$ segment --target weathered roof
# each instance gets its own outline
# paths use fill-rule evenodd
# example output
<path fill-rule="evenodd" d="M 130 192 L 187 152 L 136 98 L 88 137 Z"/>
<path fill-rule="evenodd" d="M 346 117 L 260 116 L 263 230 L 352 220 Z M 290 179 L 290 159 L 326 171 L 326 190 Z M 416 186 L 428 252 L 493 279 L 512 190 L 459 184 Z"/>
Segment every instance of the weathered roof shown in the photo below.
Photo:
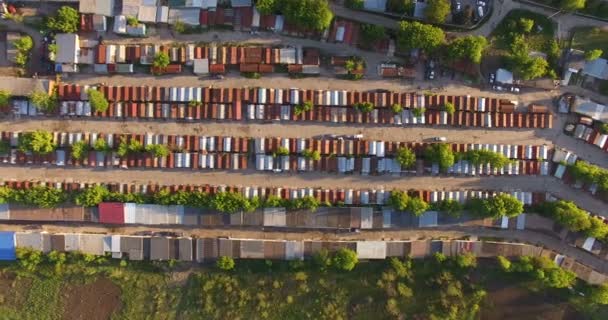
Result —
<path fill-rule="evenodd" d="M 57 44 L 57 53 L 55 61 L 57 63 L 78 63 L 78 56 L 77 51 L 79 47 L 78 41 L 79 39 L 77 34 L 65 33 L 61 33 L 56 35 L 55 39 Z"/>
<path fill-rule="evenodd" d="M 594 60 L 586 62 L 583 68 L 582 73 L 589 76 L 599 79 L 608 80 L 608 60 L 601 58 L 599 58 Z"/>
<path fill-rule="evenodd" d="M 199 25 L 199 21 L 200 9 L 196 8 L 170 8 L 168 20 L 169 24 L 173 24 L 177 21 L 181 21 L 185 24 L 192 25 Z"/>
<path fill-rule="evenodd" d="M 40 232 L 30 233 L 23 233 L 19 232 L 21 233 L 16 233 L 16 246 L 22 248 L 30 248 L 34 250 L 43 251 L 43 237 Z"/>
<path fill-rule="evenodd" d="M 137 19 L 141 22 L 157 23 L 157 8 L 159 7 L 153 6 L 141 6 L 138 12 Z"/>
<path fill-rule="evenodd" d="M 108 16 L 114 16 L 114 0 L 80 0 L 79 5 L 79 13 L 87 13 L 98 14 Z"/>
<path fill-rule="evenodd" d="M 385 259 L 387 252 L 386 241 L 357 241 L 356 251 L 359 259 Z"/>
<path fill-rule="evenodd" d="M 170 260 L 169 249 L 169 239 L 160 237 L 152 237 L 150 243 L 150 260 Z"/>
<path fill-rule="evenodd" d="M 196 74 L 208 74 L 209 72 L 209 60 L 207 59 L 193 59 L 193 72 Z"/>
<path fill-rule="evenodd" d="M 574 112 L 588 116 L 595 120 L 602 121 L 600 122 L 608 123 L 608 108 L 604 105 L 594 102 L 586 98 L 576 96 L 573 104 L 571 110 Z"/>

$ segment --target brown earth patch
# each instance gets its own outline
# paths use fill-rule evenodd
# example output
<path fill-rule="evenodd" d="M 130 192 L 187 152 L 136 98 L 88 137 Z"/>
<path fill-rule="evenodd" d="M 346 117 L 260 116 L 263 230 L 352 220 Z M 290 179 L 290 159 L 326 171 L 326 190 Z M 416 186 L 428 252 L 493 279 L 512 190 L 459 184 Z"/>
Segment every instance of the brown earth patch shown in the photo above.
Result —
<path fill-rule="evenodd" d="M 107 278 L 99 278 L 91 283 L 83 285 L 69 285 L 62 292 L 64 304 L 63 308 L 64 312 L 63 317 L 64 320 L 105 320 L 110 319 L 113 313 L 121 307 L 121 303 L 120 299 L 121 291 L 119 287 Z"/>

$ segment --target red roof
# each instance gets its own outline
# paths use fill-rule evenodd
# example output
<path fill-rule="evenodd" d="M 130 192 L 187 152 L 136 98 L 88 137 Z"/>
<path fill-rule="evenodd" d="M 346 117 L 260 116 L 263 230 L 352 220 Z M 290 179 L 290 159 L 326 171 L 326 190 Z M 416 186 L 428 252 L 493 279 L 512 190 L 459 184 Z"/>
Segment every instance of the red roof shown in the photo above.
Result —
<path fill-rule="evenodd" d="M 199 16 L 199 21 L 200 25 L 207 26 L 208 24 L 209 18 L 209 14 L 208 10 L 201 10 Z"/>
<path fill-rule="evenodd" d="M 225 65 L 223 64 L 210 64 L 209 69 L 210 73 L 215 73 L 213 74 L 221 73 L 225 73 Z"/>
<path fill-rule="evenodd" d="M 103 202 L 98 205 L 99 213 L 99 220 L 101 223 L 112 224 L 124 224 L 124 203 L 108 202 Z"/>

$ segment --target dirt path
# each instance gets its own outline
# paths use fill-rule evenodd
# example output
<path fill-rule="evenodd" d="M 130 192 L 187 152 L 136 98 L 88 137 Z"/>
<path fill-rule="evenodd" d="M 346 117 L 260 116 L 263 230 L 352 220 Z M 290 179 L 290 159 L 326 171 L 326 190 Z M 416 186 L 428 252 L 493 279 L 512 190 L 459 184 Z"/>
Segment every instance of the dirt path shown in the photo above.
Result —
<path fill-rule="evenodd" d="M 498 190 L 545 191 L 563 199 L 574 201 L 582 208 L 607 217 L 608 213 L 606 204 L 586 193 L 563 184 L 555 178 L 547 176 L 518 176 L 508 177 L 504 176 L 486 177 L 421 177 L 409 176 L 397 177 L 386 175 L 377 176 L 347 175 L 314 172 L 298 173 L 266 173 L 254 170 L 223 171 L 161 170 L 127 169 L 105 169 L 41 167 L 17 167 L 0 166 L 0 175 L 3 179 L 56 181 L 139 183 L 140 184 L 157 183 L 162 185 L 185 184 L 202 185 L 200 184 L 270 187 L 309 187 L 359 189 L 383 189 L 387 190 L 398 189 L 449 190 Z"/>
<path fill-rule="evenodd" d="M 582 250 L 563 243 L 560 239 L 529 230 L 504 230 L 476 227 L 454 226 L 423 229 L 383 230 L 363 230 L 359 233 L 342 233 L 315 231 L 267 230 L 263 231 L 243 228 L 233 229 L 212 229 L 171 227 L 173 231 L 183 232 L 184 236 L 203 237 L 227 237 L 251 239 L 311 240 L 340 240 L 344 241 L 371 240 L 408 240 L 441 238 L 456 239 L 467 236 L 500 238 L 510 241 L 521 242 L 544 247 L 568 256 L 605 274 L 608 273 L 608 262 Z M 145 231 L 166 231 L 166 228 L 149 226 L 141 227 L 117 227 L 107 228 L 102 226 L 62 225 L 48 225 L 43 224 L 37 225 L 41 231 L 52 233 L 63 233 L 67 232 L 78 233 L 129 234 Z M 32 231 L 27 225 L 10 225 L 0 224 L 0 231 Z"/>

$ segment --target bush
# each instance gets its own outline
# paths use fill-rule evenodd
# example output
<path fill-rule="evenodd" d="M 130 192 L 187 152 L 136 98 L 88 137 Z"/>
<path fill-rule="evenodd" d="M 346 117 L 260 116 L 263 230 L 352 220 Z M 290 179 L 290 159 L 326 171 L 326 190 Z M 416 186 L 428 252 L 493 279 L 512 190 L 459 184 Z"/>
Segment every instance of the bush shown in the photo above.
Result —
<path fill-rule="evenodd" d="M 133 16 L 129 16 L 125 19 L 127 19 L 127 24 L 132 27 L 137 27 L 139 24 L 139 22 L 137 18 Z"/>
<path fill-rule="evenodd" d="M 426 111 L 427 110 L 423 107 L 421 108 L 415 108 L 411 109 L 412 114 L 416 117 L 420 117 L 424 115 Z"/>
<path fill-rule="evenodd" d="M 157 68 L 163 68 L 167 67 L 170 63 L 170 58 L 167 53 L 163 52 L 157 52 L 155 56 L 153 62 L 153 66 Z"/>
<path fill-rule="evenodd" d="M 77 33 L 78 29 L 80 18 L 79 12 L 75 9 L 71 7 L 67 6 L 63 6 L 58 10 L 56 15 L 48 18 L 46 24 L 47 28 L 60 33 Z"/>
<path fill-rule="evenodd" d="M 407 210 L 409 211 L 416 216 L 420 216 L 421 215 L 428 210 L 429 206 L 424 200 L 418 197 L 411 197 L 408 202 L 407 206 Z"/>
<path fill-rule="evenodd" d="M 271 14 L 276 13 L 279 4 L 277 0 L 257 0 L 255 5 L 256 5 L 257 10 L 262 14 Z"/>
<path fill-rule="evenodd" d="M 43 155 L 48 154 L 52 152 L 56 149 L 56 145 L 53 140 L 53 135 L 49 132 L 38 130 L 33 132 L 24 133 L 20 135 L 18 145 L 19 150 L 26 153 L 31 152 L 35 154 Z"/>
<path fill-rule="evenodd" d="M 17 199 L 14 198 L 15 202 L 19 202 L 27 205 L 31 205 L 43 208 L 55 208 L 60 204 L 64 203 L 68 200 L 68 196 L 63 190 L 42 186 L 36 186 L 32 188 L 25 190 L 21 190 L 16 193 Z"/>
<path fill-rule="evenodd" d="M 124 157 L 130 154 L 133 154 L 141 152 L 145 150 L 142 144 L 137 140 L 132 140 L 128 143 L 124 140 L 122 140 L 118 147 L 117 152 L 118 156 L 123 157 Z"/>
<path fill-rule="evenodd" d="M 261 74 L 257 72 L 242 72 L 241 75 L 247 78 L 252 79 L 259 79 L 261 78 Z"/>
<path fill-rule="evenodd" d="M 428 210 L 429 206 L 425 201 L 418 197 L 411 197 L 406 193 L 402 191 L 396 190 L 392 190 L 387 203 L 387 204 L 391 206 L 396 210 L 401 211 L 408 211 L 417 216 L 420 215 Z"/>
<path fill-rule="evenodd" d="M 163 158 L 168 156 L 170 152 L 167 146 L 166 145 L 158 144 L 150 144 L 145 147 L 146 152 L 148 152 L 154 156 L 154 157 Z"/>
<path fill-rule="evenodd" d="M 503 256 L 497 256 L 497 261 L 500 268 L 502 270 L 506 272 L 509 272 L 511 269 L 511 261 Z"/>
<path fill-rule="evenodd" d="M 455 261 L 456 261 L 456 265 L 461 268 L 473 268 L 477 266 L 477 262 L 476 257 L 473 253 L 469 252 L 465 252 L 467 253 L 461 254 L 456 256 Z"/>
<path fill-rule="evenodd" d="M 441 171 L 446 171 L 449 167 L 453 166 L 455 161 L 455 157 L 453 152 L 451 146 L 447 144 L 433 144 L 426 148 L 425 153 L 425 157 L 429 162 L 434 163 L 438 163 Z"/>
<path fill-rule="evenodd" d="M 88 97 L 92 108 L 95 112 L 104 112 L 108 109 L 109 105 L 108 101 L 103 94 L 99 91 L 91 88 L 87 90 Z"/>
<path fill-rule="evenodd" d="M 225 256 L 222 256 L 217 260 L 216 265 L 219 269 L 227 271 L 233 270 L 235 266 L 235 262 L 233 258 Z"/>
<path fill-rule="evenodd" d="M 210 207 L 218 211 L 228 213 L 235 213 L 241 210 L 247 211 L 248 212 L 253 211 L 258 208 L 240 193 L 226 192 L 221 192 L 214 195 L 214 196 L 210 201 Z"/>
<path fill-rule="evenodd" d="M 32 104 L 39 110 L 45 112 L 52 112 L 56 110 L 57 104 L 57 98 L 55 94 L 50 95 L 42 91 L 35 91 L 30 94 L 29 98 Z"/>
<path fill-rule="evenodd" d="M 93 148 L 95 151 L 107 153 L 110 149 L 106 140 L 101 138 L 98 138 L 95 142 L 93 146 Z"/>
<path fill-rule="evenodd" d="M 424 13 L 426 20 L 432 23 L 444 23 L 447 17 L 450 12 L 450 8 L 451 8 L 449 0 L 427 0 L 427 6 L 425 9 Z"/>
<path fill-rule="evenodd" d="M 314 264 L 318 266 L 320 270 L 327 270 L 332 264 L 332 259 L 330 255 L 328 250 L 324 248 L 322 248 L 322 249 L 313 254 L 313 260 Z"/>
<path fill-rule="evenodd" d="M 501 169 L 513 161 L 507 158 L 504 154 L 495 152 L 488 150 L 470 150 L 464 153 L 464 158 L 470 162 L 474 165 L 490 164 L 492 168 Z"/>
<path fill-rule="evenodd" d="M 588 184 L 597 184 L 599 191 L 608 191 L 608 170 L 598 166 L 590 164 L 584 161 L 579 160 L 574 164 L 568 166 L 568 170 L 574 177 L 576 179 Z"/>
<path fill-rule="evenodd" d="M 10 102 L 11 96 L 10 92 L 6 90 L 1 90 L 0 88 L 0 107 L 4 107 L 8 106 Z"/>
<path fill-rule="evenodd" d="M 403 110 L 403 109 L 402 105 L 398 104 L 393 104 L 391 107 L 392 112 L 396 114 L 400 114 Z"/>
<path fill-rule="evenodd" d="M 368 102 L 363 102 L 359 103 L 355 103 L 353 106 L 354 108 L 360 112 L 365 113 L 366 113 L 370 112 L 374 110 L 374 106 L 372 103 Z"/>
<path fill-rule="evenodd" d="M 295 106 L 295 115 L 298 116 L 305 112 L 311 111 L 312 110 L 314 106 L 312 102 L 310 101 L 306 101 L 304 102 L 299 104 Z"/>
<path fill-rule="evenodd" d="M 577 207 L 575 203 L 568 201 L 561 200 L 553 202 L 545 202 L 535 206 L 534 211 L 546 217 L 553 219 L 559 224 L 565 227 L 572 232 L 582 232 L 588 236 L 604 240 L 608 238 L 608 226 L 601 219 L 592 216 L 585 211 Z"/>
<path fill-rule="evenodd" d="M 374 44 L 385 39 L 387 36 L 385 28 L 379 25 L 369 24 L 362 24 L 361 27 L 361 37 L 360 46 L 366 48 L 372 48 Z"/>
<path fill-rule="evenodd" d="M 173 26 L 173 30 L 178 33 L 183 34 L 187 32 L 188 30 L 188 28 L 185 23 L 179 20 L 178 20 L 174 22 Z"/>
<path fill-rule="evenodd" d="M 594 50 L 589 50 L 585 52 L 585 59 L 588 61 L 596 60 L 602 56 L 603 52 L 601 49 L 592 49 Z"/>
<path fill-rule="evenodd" d="M 76 195 L 74 199 L 75 204 L 86 207 L 94 207 L 105 200 L 109 196 L 110 192 L 106 187 L 97 185 L 96 186 L 90 187 L 83 190 Z"/>
<path fill-rule="evenodd" d="M 440 201 L 434 204 L 434 207 L 439 211 L 448 214 L 449 216 L 456 217 L 460 217 L 461 214 L 464 207 L 462 204 L 455 200 L 447 199 L 446 200 Z"/>
<path fill-rule="evenodd" d="M 71 157 L 77 160 L 82 160 L 87 156 L 90 149 L 89 145 L 84 141 L 80 141 L 76 142 L 71 145 Z"/>
<path fill-rule="evenodd" d="M 416 155 L 410 148 L 404 147 L 397 149 L 397 155 L 396 159 L 397 161 L 402 167 L 407 168 L 412 168 L 416 163 Z"/>
<path fill-rule="evenodd" d="M 468 201 L 466 207 L 471 213 L 477 216 L 487 218 L 499 218 L 505 216 L 510 218 L 517 216 L 523 212 L 523 203 L 516 198 L 508 194 L 503 193 L 487 199 L 474 198 Z"/>
<path fill-rule="evenodd" d="M 333 13 L 330 8 L 327 0 L 291 0 L 289 1 L 278 1 L 280 6 L 280 10 L 284 15 L 287 21 L 296 25 L 296 26 L 320 32 L 325 30 L 329 27 L 333 17 Z"/>
<path fill-rule="evenodd" d="M 286 156 L 290 154 L 289 149 L 285 148 L 287 147 L 279 146 L 277 150 L 274 154 L 275 158 L 277 156 Z"/>
<path fill-rule="evenodd" d="M 451 115 L 455 113 L 456 109 L 455 105 L 454 104 L 450 102 L 446 102 L 444 106 L 443 105 L 443 110 L 447 112 L 447 113 Z"/>
<path fill-rule="evenodd" d="M 311 159 L 315 161 L 316 161 L 320 160 L 321 156 L 320 152 L 317 150 L 307 149 L 302 152 L 302 155 L 307 159 Z"/>
<path fill-rule="evenodd" d="M 424 24 L 417 22 L 401 21 L 397 35 L 397 45 L 400 50 L 410 50 L 418 48 L 428 52 L 432 51 L 445 42 L 445 35 L 442 29 L 428 24 Z"/>
<path fill-rule="evenodd" d="M 358 262 L 357 253 L 351 249 L 345 248 L 340 248 L 335 254 L 333 260 L 333 264 L 338 270 L 343 271 L 351 271 L 355 267 Z"/>

